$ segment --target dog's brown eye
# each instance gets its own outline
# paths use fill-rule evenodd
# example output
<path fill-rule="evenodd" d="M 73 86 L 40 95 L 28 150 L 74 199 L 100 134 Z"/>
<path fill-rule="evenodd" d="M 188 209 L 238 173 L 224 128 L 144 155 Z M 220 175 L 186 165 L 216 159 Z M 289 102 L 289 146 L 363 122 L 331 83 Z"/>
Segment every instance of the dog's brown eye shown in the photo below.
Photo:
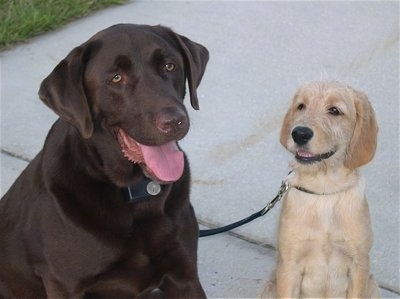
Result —
<path fill-rule="evenodd" d="M 305 104 L 302 103 L 297 106 L 297 110 L 301 111 L 301 110 L 305 109 Z"/>
<path fill-rule="evenodd" d="M 336 116 L 341 115 L 341 113 L 339 109 L 335 107 L 332 107 L 328 109 L 329 113 L 332 115 Z"/>
<path fill-rule="evenodd" d="M 165 69 L 169 72 L 171 72 L 175 70 L 175 64 L 171 63 L 167 63 L 165 66 Z"/>
<path fill-rule="evenodd" d="M 112 79 L 113 84 L 114 83 L 118 83 L 122 80 L 122 76 L 120 74 L 116 74 Z"/>

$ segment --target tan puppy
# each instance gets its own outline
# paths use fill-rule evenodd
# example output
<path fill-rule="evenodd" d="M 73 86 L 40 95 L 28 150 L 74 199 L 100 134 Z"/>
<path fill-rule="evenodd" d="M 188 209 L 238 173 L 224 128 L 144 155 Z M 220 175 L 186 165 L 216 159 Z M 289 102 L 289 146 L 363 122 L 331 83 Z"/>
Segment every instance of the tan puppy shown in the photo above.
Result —
<path fill-rule="evenodd" d="M 379 298 L 379 289 L 369 270 L 369 254 L 373 239 L 368 205 L 364 193 L 365 184 L 357 169 L 371 160 L 375 154 L 378 129 L 374 113 L 366 95 L 349 87 L 336 82 L 318 82 L 305 85 L 298 90 L 284 119 L 280 140 L 283 146 L 295 156 L 292 166 L 293 170 L 286 180 L 291 187 L 285 196 L 280 218 L 278 242 L 279 254 L 275 280 L 267 284 L 262 296 L 272 298 Z"/>

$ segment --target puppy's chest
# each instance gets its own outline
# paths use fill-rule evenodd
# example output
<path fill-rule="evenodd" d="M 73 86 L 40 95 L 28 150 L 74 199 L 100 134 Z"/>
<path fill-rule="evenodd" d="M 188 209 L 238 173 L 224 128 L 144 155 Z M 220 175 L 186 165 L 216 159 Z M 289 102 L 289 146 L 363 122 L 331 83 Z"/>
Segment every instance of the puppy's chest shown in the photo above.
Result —
<path fill-rule="evenodd" d="M 305 195 L 294 198 L 288 197 L 284 205 L 281 216 L 280 235 L 279 237 L 281 246 L 289 246 L 293 249 L 298 260 L 307 263 L 308 259 L 312 261 L 317 259 L 319 263 L 327 265 L 337 258 L 345 263 L 353 254 L 354 245 L 351 231 L 353 228 L 348 226 L 349 221 L 349 217 L 354 217 L 349 210 L 342 206 L 337 198 L 320 197 L 311 195 Z"/>
<path fill-rule="evenodd" d="M 343 297 L 348 287 L 348 274 L 356 254 L 357 241 L 354 242 L 352 228 L 348 225 L 352 212 L 350 207 L 345 208 L 346 205 L 342 206 L 336 197 L 331 198 L 297 194 L 296 197 L 291 197 L 289 192 L 289 196 L 285 200 L 281 215 L 279 241 L 280 262 L 284 264 L 296 265 L 297 269 L 302 275 L 302 292 L 309 297 L 313 297 L 317 294 L 324 292 L 332 297 Z"/>

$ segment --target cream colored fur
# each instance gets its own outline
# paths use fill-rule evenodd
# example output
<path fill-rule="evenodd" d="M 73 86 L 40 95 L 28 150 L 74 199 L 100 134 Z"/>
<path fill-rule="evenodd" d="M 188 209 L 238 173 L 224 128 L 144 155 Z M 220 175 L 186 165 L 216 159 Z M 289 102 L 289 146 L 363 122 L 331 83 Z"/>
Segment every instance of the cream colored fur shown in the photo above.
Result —
<path fill-rule="evenodd" d="M 373 239 L 368 205 L 364 193 L 365 184 L 359 173 L 357 168 L 369 162 L 374 157 L 378 130 L 373 110 L 365 94 L 337 82 L 318 82 L 305 85 L 298 90 L 284 119 L 280 140 L 283 146 L 295 156 L 299 148 L 316 155 L 334 151 L 332 157 L 311 163 L 300 162 L 296 158 L 292 163 L 293 172 L 286 178 L 291 187 L 284 197 L 279 225 L 278 244 L 278 260 L 275 278 L 266 285 L 262 297 L 267 298 L 374 298 L 379 297 L 379 290 L 376 282 L 370 273 L 369 253 Z M 294 142 L 291 134 L 293 129 L 298 126 L 310 128 L 314 134 L 307 144 L 300 146 Z M 295 186 L 304 188 L 316 194 L 312 194 L 296 189 Z"/>

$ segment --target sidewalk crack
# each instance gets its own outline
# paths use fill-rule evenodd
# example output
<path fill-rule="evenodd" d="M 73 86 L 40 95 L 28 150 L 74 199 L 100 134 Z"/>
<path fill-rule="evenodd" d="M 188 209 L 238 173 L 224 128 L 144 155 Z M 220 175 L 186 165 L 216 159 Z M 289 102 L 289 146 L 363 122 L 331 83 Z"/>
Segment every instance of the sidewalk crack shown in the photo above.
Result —
<path fill-rule="evenodd" d="M 32 159 L 29 158 L 21 154 L 15 153 L 13 152 L 2 148 L 1 151 L 1 153 L 17 159 L 22 160 L 29 163 Z"/>

